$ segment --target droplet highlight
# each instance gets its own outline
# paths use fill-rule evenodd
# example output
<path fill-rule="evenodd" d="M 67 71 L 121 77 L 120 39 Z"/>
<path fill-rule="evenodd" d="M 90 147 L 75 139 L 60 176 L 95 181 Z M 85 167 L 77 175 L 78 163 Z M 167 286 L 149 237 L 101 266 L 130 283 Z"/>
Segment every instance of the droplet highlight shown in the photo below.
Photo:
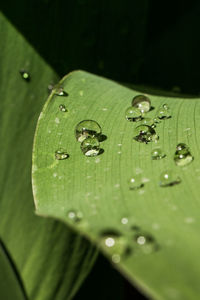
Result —
<path fill-rule="evenodd" d="M 163 187 L 173 186 L 180 183 L 181 181 L 180 177 L 176 174 L 177 173 L 171 170 L 167 170 L 163 172 L 162 172 L 160 176 L 160 186 Z"/>
<path fill-rule="evenodd" d="M 60 96 L 68 96 L 68 93 L 64 90 L 63 86 L 59 85 L 61 84 L 57 84 L 53 86 L 53 91 L 55 95 Z"/>
<path fill-rule="evenodd" d="M 65 105 L 61 104 L 60 106 L 59 104 L 59 110 L 62 112 L 67 112 L 67 109 Z"/>
<path fill-rule="evenodd" d="M 94 137 L 99 138 L 101 135 L 102 131 L 100 126 L 96 121 L 92 120 L 85 120 L 78 123 L 75 129 L 75 134 L 77 141 L 82 142 L 87 138 L 90 137 Z"/>
<path fill-rule="evenodd" d="M 138 95 L 134 97 L 132 101 L 132 106 L 139 109 L 142 114 L 147 113 L 151 108 L 151 102 L 149 98 L 147 96 L 143 95 Z"/>
<path fill-rule="evenodd" d="M 95 137 L 89 137 L 84 140 L 83 141 L 81 144 L 81 149 L 84 155 L 87 156 L 91 157 L 96 156 L 100 153 L 100 145 L 99 140 Z"/>
<path fill-rule="evenodd" d="M 29 72 L 23 69 L 19 71 L 21 72 L 20 73 L 23 79 L 28 82 L 31 80 L 31 77 Z"/>
<path fill-rule="evenodd" d="M 68 210 L 67 216 L 70 221 L 74 223 L 79 223 L 81 220 L 82 222 L 83 216 L 82 212 L 75 210 L 70 210 L 69 212 Z"/>
<path fill-rule="evenodd" d="M 128 180 L 129 190 L 136 190 L 142 188 L 144 185 L 144 183 L 143 183 L 141 174 L 136 174 Z"/>
<path fill-rule="evenodd" d="M 149 254 L 158 250 L 159 248 L 157 243 L 154 237 L 151 235 L 147 233 L 142 232 L 138 232 L 134 237 L 134 238 L 136 242 L 139 247 L 139 250 L 146 254 Z"/>

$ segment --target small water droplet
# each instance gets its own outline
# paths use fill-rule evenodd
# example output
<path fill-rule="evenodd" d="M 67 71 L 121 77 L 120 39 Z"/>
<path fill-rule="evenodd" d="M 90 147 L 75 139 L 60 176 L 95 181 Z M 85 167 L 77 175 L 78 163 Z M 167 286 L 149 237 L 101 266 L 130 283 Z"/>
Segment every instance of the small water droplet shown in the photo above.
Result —
<path fill-rule="evenodd" d="M 171 112 L 169 106 L 167 104 L 163 104 L 159 109 L 158 114 L 158 118 L 161 119 L 166 119 L 171 118 Z"/>
<path fill-rule="evenodd" d="M 140 232 L 136 234 L 134 238 L 136 242 L 139 246 L 140 248 L 138 249 L 142 250 L 145 254 L 149 254 L 157 250 L 158 250 L 158 245 L 155 240 L 154 237 L 149 234 L 142 232 Z"/>
<path fill-rule="evenodd" d="M 194 158 L 191 154 L 189 148 L 186 144 L 182 143 L 179 143 L 176 147 L 176 151 L 174 156 L 174 160 L 177 166 L 183 166 L 187 165 L 192 162 Z"/>
<path fill-rule="evenodd" d="M 132 107 L 128 107 L 125 112 L 125 116 L 128 121 L 137 122 L 141 120 L 142 118 L 141 112 L 138 108 L 134 107 L 130 106 Z"/>
<path fill-rule="evenodd" d="M 140 174 L 136 174 L 128 180 L 129 188 L 131 190 L 136 190 L 143 187 L 144 185 L 143 181 L 142 180 L 142 176 Z"/>
<path fill-rule="evenodd" d="M 155 123 L 154 119 L 150 118 L 146 118 L 146 117 L 142 119 L 141 122 L 142 124 L 140 125 L 147 125 L 153 128 L 157 127 L 156 126 L 156 121 Z"/>
<path fill-rule="evenodd" d="M 22 77 L 22 78 L 28 82 L 32 79 L 31 78 L 30 73 L 23 69 L 19 71 L 21 72 L 20 73 Z"/>
<path fill-rule="evenodd" d="M 55 95 L 60 96 L 68 96 L 68 94 L 65 90 L 64 92 L 64 88 L 59 84 L 57 84 L 53 86 L 53 91 Z"/>
<path fill-rule="evenodd" d="M 135 140 L 142 143 L 146 143 L 147 144 L 149 142 L 157 142 L 159 138 L 157 134 L 156 133 L 155 129 L 147 125 L 140 125 L 136 127 L 134 131 L 135 136 L 134 139 Z"/>
<path fill-rule="evenodd" d="M 68 211 L 67 215 L 70 220 L 71 221 L 75 223 L 78 223 L 82 220 L 83 216 L 82 212 L 74 210 L 69 210 L 71 211 Z"/>
<path fill-rule="evenodd" d="M 77 141 L 82 142 L 87 138 L 90 137 L 100 137 L 100 136 L 102 132 L 100 125 L 95 121 L 93 120 L 85 120 L 78 123 L 75 129 L 75 134 Z"/>
<path fill-rule="evenodd" d="M 180 183 L 181 181 L 181 180 L 178 175 L 174 171 L 170 170 L 165 170 L 167 171 L 162 172 L 160 176 L 160 186 L 162 187 L 166 187 L 175 185 Z"/>
<path fill-rule="evenodd" d="M 165 157 L 166 156 L 165 153 L 164 154 L 161 148 L 156 148 L 152 150 L 151 155 L 152 160 L 159 160 Z"/>
<path fill-rule="evenodd" d="M 121 219 L 121 222 L 123 225 L 128 224 L 128 218 L 124 217 Z"/>
<path fill-rule="evenodd" d="M 95 137 L 89 137 L 85 139 L 81 144 L 81 149 L 84 155 L 87 156 L 91 157 L 96 156 L 99 154 L 100 150 L 100 144 L 97 138 Z"/>
<path fill-rule="evenodd" d="M 67 112 L 66 106 L 62 104 L 60 105 L 59 106 L 60 111 L 65 112 Z"/>
<path fill-rule="evenodd" d="M 69 158 L 69 154 L 63 149 L 61 148 L 55 151 L 55 158 L 58 160 L 64 160 L 68 158 Z"/>
<path fill-rule="evenodd" d="M 132 101 L 132 106 L 138 108 L 142 114 L 146 113 L 150 110 L 151 106 L 151 102 L 149 98 L 147 96 L 143 95 L 138 95 L 134 97 Z"/>

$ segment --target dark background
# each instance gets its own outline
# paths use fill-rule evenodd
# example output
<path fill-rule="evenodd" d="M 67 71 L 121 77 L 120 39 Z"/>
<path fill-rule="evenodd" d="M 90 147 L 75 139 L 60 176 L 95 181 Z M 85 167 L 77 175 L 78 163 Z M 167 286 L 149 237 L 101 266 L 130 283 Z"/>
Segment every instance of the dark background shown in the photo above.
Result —
<path fill-rule="evenodd" d="M 175 88 L 186 94 L 200 95 L 199 75 L 200 65 L 200 53 L 199 49 L 200 43 L 200 1 L 171 1 L 129 0 L 27 0 L 1 0 L 0 5 L 1 9 L 5 15 L 18 29 L 39 53 L 54 69 L 61 77 L 75 69 L 81 69 L 113 79 L 120 82 L 166 90 L 170 91 Z M 99 300 L 146 299 L 130 286 L 109 264 L 101 255 L 92 272 L 85 282 L 75 299 Z"/>

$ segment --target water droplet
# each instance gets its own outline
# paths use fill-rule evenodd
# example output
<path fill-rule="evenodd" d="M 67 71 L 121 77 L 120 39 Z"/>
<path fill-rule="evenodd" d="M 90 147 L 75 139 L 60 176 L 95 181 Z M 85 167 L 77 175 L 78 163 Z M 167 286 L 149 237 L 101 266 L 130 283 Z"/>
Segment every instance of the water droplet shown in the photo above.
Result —
<path fill-rule="evenodd" d="M 78 223 L 82 220 L 83 216 L 82 212 L 74 210 L 69 210 L 71 211 L 68 211 L 67 215 L 71 222 L 72 220 L 74 223 Z"/>
<path fill-rule="evenodd" d="M 165 157 L 166 156 L 161 149 L 162 148 L 156 148 L 152 150 L 151 154 L 151 158 L 154 160 L 159 160 Z"/>
<path fill-rule="evenodd" d="M 155 123 L 154 119 L 150 118 L 146 118 L 146 117 L 142 119 L 141 122 L 142 124 L 140 125 L 147 125 L 153 128 L 157 127 L 156 126 L 156 121 Z"/>
<path fill-rule="evenodd" d="M 177 174 L 175 174 L 177 173 L 171 170 L 168 170 L 161 173 L 160 180 L 160 186 L 163 187 L 172 186 L 180 183 L 181 181 L 181 180 Z"/>
<path fill-rule="evenodd" d="M 121 259 L 123 257 L 129 253 L 130 249 L 128 245 L 128 240 L 117 231 L 113 230 L 110 231 L 108 230 L 100 234 L 100 242 L 101 246 L 105 249 L 110 253 L 112 257 L 112 261 L 115 263 L 118 263 Z"/>
<path fill-rule="evenodd" d="M 66 106 L 62 104 L 60 105 L 59 106 L 60 111 L 65 112 L 67 112 Z"/>
<path fill-rule="evenodd" d="M 31 77 L 30 78 L 30 73 L 23 69 L 19 71 L 21 72 L 20 73 L 23 79 L 27 81 L 30 81 Z"/>
<path fill-rule="evenodd" d="M 68 158 L 69 156 L 70 155 L 66 152 L 67 151 L 61 148 L 55 151 L 55 158 L 58 160 L 64 160 Z"/>
<path fill-rule="evenodd" d="M 121 219 L 121 223 L 124 225 L 128 224 L 128 218 L 124 217 Z"/>
<path fill-rule="evenodd" d="M 134 236 L 136 242 L 139 246 L 141 251 L 142 250 L 145 254 L 148 254 L 154 251 L 158 250 L 158 245 L 153 237 L 153 236 L 150 235 L 146 233 L 142 232 L 138 233 Z"/>
<path fill-rule="evenodd" d="M 163 104 L 159 109 L 158 114 L 158 118 L 161 119 L 166 119 L 171 118 L 171 112 L 169 106 L 167 104 Z"/>
<path fill-rule="evenodd" d="M 146 113 L 150 110 L 151 106 L 151 102 L 149 98 L 147 96 L 143 95 L 139 95 L 135 97 L 134 97 L 132 101 L 132 106 L 138 108 L 142 114 Z"/>
<path fill-rule="evenodd" d="M 134 139 L 139 142 L 144 143 L 153 142 L 157 142 L 159 138 L 157 134 L 156 133 L 155 129 L 147 125 L 140 125 L 136 127 L 134 131 L 135 135 Z"/>
<path fill-rule="evenodd" d="M 186 144 L 182 143 L 179 143 L 176 147 L 176 151 L 174 156 L 174 160 L 177 166 L 184 166 L 192 162 L 194 158 L 191 154 L 189 148 Z"/>
<path fill-rule="evenodd" d="M 138 108 L 134 107 L 130 106 L 132 107 L 128 107 L 125 112 L 125 116 L 128 121 L 136 122 L 141 120 L 142 118 L 141 112 Z"/>
<path fill-rule="evenodd" d="M 84 140 L 83 141 L 81 144 L 81 149 L 84 154 L 84 155 L 89 156 L 91 157 L 96 156 L 99 154 L 100 150 L 100 144 L 97 138 L 95 137 L 89 137 Z"/>
<path fill-rule="evenodd" d="M 68 96 L 68 94 L 65 90 L 64 92 L 64 88 L 59 84 L 57 84 L 53 86 L 53 91 L 55 95 L 60 96 Z"/>
<path fill-rule="evenodd" d="M 82 142 L 87 138 L 90 137 L 100 137 L 100 136 L 102 132 L 100 125 L 95 121 L 91 120 L 84 120 L 77 124 L 76 128 L 75 129 L 75 134 L 77 141 Z"/>
<path fill-rule="evenodd" d="M 143 181 L 142 180 L 142 176 L 140 174 L 136 174 L 128 180 L 129 188 L 131 190 L 136 190 L 143 187 L 144 185 Z"/>

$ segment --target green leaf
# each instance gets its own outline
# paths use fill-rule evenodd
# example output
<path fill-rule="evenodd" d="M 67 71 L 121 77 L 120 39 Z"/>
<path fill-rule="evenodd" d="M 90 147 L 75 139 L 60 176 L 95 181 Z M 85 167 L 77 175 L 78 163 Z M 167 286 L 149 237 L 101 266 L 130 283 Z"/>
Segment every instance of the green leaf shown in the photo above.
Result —
<path fill-rule="evenodd" d="M 1 141 L 0 182 L 1 189 L 0 212 L 0 234 L 19 272 L 28 295 L 29 299 L 39 300 L 62 299 L 71 299 L 92 266 L 96 256 L 96 251 L 82 238 L 76 235 L 63 224 L 48 218 L 41 218 L 35 215 L 33 201 L 31 183 L 31 158 L 33 138 L 37 119 L 45 98 L 48 94 L 47 87 L 51 82 L 57 80 L 57 76 L 54 72 L 0 12 L 0 33 L 1 39 L 0 66 L 0 86 L 1 104 L 0 117 L 1 121 L 0 132 Z M 29 82 L 23 79 L 19 71 L 25 68 L 30 74 L 31 78 Z"/>
<path fill-rule="evenodd" d="M 148 117 L 157 116 L 160 105 L 167 103 L 172 111 L 172 117 L 157 124 L 156 131 L 160 138 L 158 144 L 152 143 L 144 144 L 133 140 L 135 123 L 126 121 L 124 112 L 137 92 L 129 89 L 109 80 L 80 71 L 76 71 L 64 77 L 60 83 L 69 96 L 65 97 L 58 96 L 53 92 L 48 99 L 43 109 L 39 119 L 35 136 L 33 155 L 33 189 L 37 214 L 54 217 L 63 221 L 81 233 L 98 246 L 109 259 L 115 261 L 115 267 L 135 285 L 145 293 L 155 299 L 197 299 L 200 291 L 199 280 L 200 271 L 199 254 L 200 245 L 198 213 L 199 201 L 199 141 L 198 136 L 200 120 L 200 103 L 198 99 L 189 99 L 169 98 L 158 96 L 150 96 L 154 108 L 148 113 Z M 93 119 L 101 125 L 103 134 L 108 138 L 100 143 L 105 152 L 95 157 L 85 157 L 81 151 L 79 142 L 75 139 L 74 130 L 77 123 L 89 119 Z M 175 165 L 173 157 L 178 142 L 186 143 L 190 148 L 195 160 L 190 164 L 182 168 Z M 173 174 L 178 173 L 182 183 L 167 187 L 160 187 L 160 174 L 167 169 L 171 169 Z M 144 187 L 136 190 L 130 190 L 127 180 L 140 171 L 144 181 Z M 155 161 L 151 159 L 151 150 L 159 145 L 167 156 L 161 160 Z M 69 159 L 61 160 L 55 160 L 55 151 L 61 147 L 66 149 L 69 155 Z M 106 232 L 111 237 L 115 234 L 114 240 L 116 244 L 112 247 L 105 247 L 105 239 L 101 234 Z M 84 217 L 78 223 L 76 218 L 68 218 L 71 210 L 81 212 Z M 144 247 L 135 241 L 138 234 L 146 237 L 147 241 Z M 58 109 L 61 104 L 66 106 L 69 112 L 63 112 Z M 128 224 L 122 224 L 122 218 L 128 218 Z"/>
<path fill-rule="evenodd" d="M 25 300 L 26 298 L 23 288 L 20 281 L 19 280 L 19 276 L 17 276 L 17 274 L 12 262 L 11 261 L 2 243 L 0 241 L 0 271 L 1 269 L 0 276 L 0 291 L 1 297 L 2 299 L 11 300 L 15 299 L 18 300 Z"/>

